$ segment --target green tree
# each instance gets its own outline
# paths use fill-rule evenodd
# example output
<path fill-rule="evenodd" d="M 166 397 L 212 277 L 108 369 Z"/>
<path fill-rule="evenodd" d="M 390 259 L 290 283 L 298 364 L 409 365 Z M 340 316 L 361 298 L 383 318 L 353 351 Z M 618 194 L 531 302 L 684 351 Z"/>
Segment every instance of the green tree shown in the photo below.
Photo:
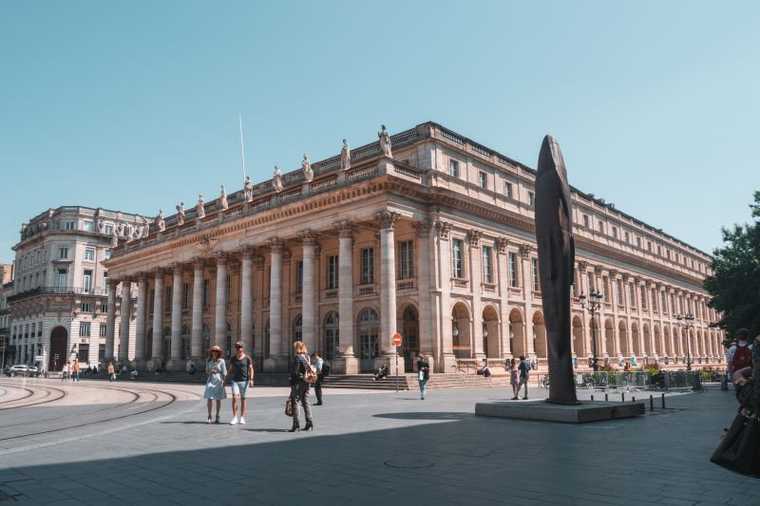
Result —
<path fill-rule="evenodd" d="M 704 281 L 704 288 L 713 296 L 709 306 L 722 313 L 722 318 L 716 325 L 725 330 L 730 338 L 738 328 L 749 328 L 752 336 L 760 334 L 760 191 L 755 191 L 754 196 L 754 204 L 750 205 L 754 222 L 742 225 L 734 225 L 733 229 L 723 228 L 724 245 L 714 251 L 714 258 L 712 264 L 713 274 Z"/>

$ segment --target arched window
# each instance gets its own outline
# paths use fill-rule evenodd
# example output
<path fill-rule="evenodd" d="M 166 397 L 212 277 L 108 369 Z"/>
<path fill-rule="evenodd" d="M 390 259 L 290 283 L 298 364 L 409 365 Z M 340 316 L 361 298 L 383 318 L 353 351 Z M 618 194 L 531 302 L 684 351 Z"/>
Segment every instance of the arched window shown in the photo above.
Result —
<path fill-rule="evenodd" d="M 293 319 L 292 334 L 292 342 L 301 341 L 302 339 L 302 317 L 300 313 Z"/>
<path fill-rule="evenodd" d="M 331 360 L 336 357 L 339 346 L 339 320 L 338 313 L 334 312 L 331 312 L 326 315 L 324 322 L 324 359 Z"/>

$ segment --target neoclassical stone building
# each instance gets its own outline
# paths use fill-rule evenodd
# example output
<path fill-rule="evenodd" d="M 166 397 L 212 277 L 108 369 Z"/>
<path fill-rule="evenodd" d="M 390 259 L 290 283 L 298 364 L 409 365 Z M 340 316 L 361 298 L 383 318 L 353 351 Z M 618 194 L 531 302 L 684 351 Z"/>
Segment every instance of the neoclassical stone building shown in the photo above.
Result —
<path fill-rule="evenodd" d="M 272 179 L 220 197 L 156 221 L 149 236 L 119 244 L 106 264 L 109 270 L 109 323 L 117 319 L 116 308 L 134 307 L 134 332 L 110 333 L 107 355 L 114 349 L 113 339 L 135 339 L 120 346 L 141 367 L 155 367 L 159 360 L 176 369 L 191 359 L 202 359 L 209 344 L 217 343 L 229 352 L 233 341 L 242 340 L 252 349 L 259 368 L 273 372 L 285 370 L 293 339 L 300 339 L 332 360 L 335 372 L 368 372 L 396 355 L 390 337 L 398 330 L 404 338 L 400 353 L 407 371 L 412 368 L 411 356 L 418 351 L 433 357 L 436 372 L 452 372 L 485 357 L 500 365 L 505 357 L 524 355 L 544 359 L 546 350 L 533 223 L 535 170 L 431 121 L 389 137 L 383 128 L 379 141 L 349 152 L 346 144 L 340 155 L 312 164 L 305 158 L 302 168 L 282 175 L 277 168 Z M 712 261 L 707 254 L 616 209 L 602 200 L 573 189 L 577 257 L 573 312 L 573 345 L 579 368 L 586 368 L 594 347 L 599 358 L 616 365 L 623 356 L 680 368 L 688 360 L 696 364 L 719 364 L 723 357 L 721 333 L 708 325 L 717 318 L 701 285 Z M 604 296 L 593 320 L 581 305 L 579 296 L 598 289 Z M 116 306 L 117 286 L 133 296 Z"/>

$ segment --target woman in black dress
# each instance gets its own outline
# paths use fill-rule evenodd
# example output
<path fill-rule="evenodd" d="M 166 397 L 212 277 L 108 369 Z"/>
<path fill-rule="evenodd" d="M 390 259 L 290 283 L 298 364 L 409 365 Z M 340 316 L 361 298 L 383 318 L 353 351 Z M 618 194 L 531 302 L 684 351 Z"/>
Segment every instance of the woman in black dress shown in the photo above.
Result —
<path fill-rule="evenodd" d="M 760 334 L 755 338 L 752 348 L 752 366 L 736 371 L 733 376 L 739 408 L 739 412 L 717 448 L 711 457 L 711 461 L 728 469 L 744 474 L 760 477 Z"/>

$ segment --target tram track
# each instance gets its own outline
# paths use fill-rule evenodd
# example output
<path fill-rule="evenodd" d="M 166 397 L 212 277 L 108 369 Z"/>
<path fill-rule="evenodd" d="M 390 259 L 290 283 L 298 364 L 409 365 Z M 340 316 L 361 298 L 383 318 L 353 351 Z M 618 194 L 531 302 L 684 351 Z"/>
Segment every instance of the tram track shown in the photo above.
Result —
<path fill-rule="evenodd" d="M 27 392 L 27 395 L 13 399 L 4 400 L 0 401 L 0 405 L 8 403 L 15 402 L 28 398 L 34 395 L 34 390 L 24 387 L 12 385 L 5 385 L 12 389 L 23 390 Z M 9 390 L 5 390 L 6 394 Z"/>
<path fill-rule="evenodd" d="M 0 407 L 0 411 L 3 411 L 12 409 L 32 407 L 51 403 L 62 399 L 67 395 L 66 391 L 59 388 L 53 387 L 46 385 L 37 385 L 38 390 L 44 391 L 46 395 L 41 399 L 36 401 L 23 404 L 16 406 L 6 406 Z M 32 389 L 29 389 L 25 387 L 20 387 L 32 393 L 19 399 L 10 400 L 4 402 L 16 402 L 33 397 L 36 392 Z M 57 397 L 50 397 L 58 393 Z"/>
<path fill-rule="evenodd" d="M 92 426 L 125 419 L 164 409 L 177 401 L 177 395 L 166 391 L 151 389 L 142 389 L 141 392 L 149 393 L 153 395 L 153 399 L 146 402 L 157 402 L 161 395 L 167 396 L 168 400 L 157 406 L 152 406 L 135 412 L 118 415 L 71 425 L 21 434 L 0 438 L 0 442 L 15 440 L 36 436 L 49 434 Z"/>

